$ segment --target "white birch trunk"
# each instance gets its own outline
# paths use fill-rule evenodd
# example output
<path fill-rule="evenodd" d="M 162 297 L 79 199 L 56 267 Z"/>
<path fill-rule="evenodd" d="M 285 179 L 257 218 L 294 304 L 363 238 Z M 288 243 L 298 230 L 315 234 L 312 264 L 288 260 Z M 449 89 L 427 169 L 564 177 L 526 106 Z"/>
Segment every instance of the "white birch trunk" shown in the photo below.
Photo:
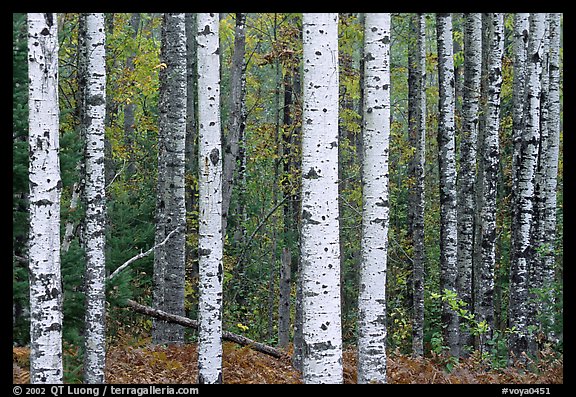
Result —
<path fill-rule="evenodd" d="M 160 73 L 158 155 L 158 171 L 155 242 L 157 246 L 154 255 L 154 301 L 156 307 L 171 314 L 184 315 L 185 255 L 185 230 L 186 226 L 185 185 L 186 90 L 186 56 L 185 19 L 183 13 L 175 14 L 164 14 L 162 29 L 161 60 L 163 64 Z M 181 325 L 169 323 L 161 320 L 154 320 L 153 341 L 159 344 L 184 343 L 184 330 Z M 165 245 L 157 245 L 162 241 L 175 229 L 180 229 Z"/>
<path fill-rule="evenodd" d="M 514 251 L 511 256 L 510 277 L 509 327 L 517 331 L 510 336 L 510 348 L 516 359 L 523 359 L 521 353 L 527 351 L 528 299 L 528 267 L 532 251 L 530 246 L 531 228 L 533 220 L 535 185 L 535 180 L 540 130 L 540 106 L 542 59 L 543 49 L 542 43 L 545 31 L 545 14 L 534 13 L 530 15 L 530 30 L 527 56 L 525 106 L 524 111 L 524 127 L 521 143 L 520 158 L 517 164 L 519 168 L 517 172 L 517 196 L 515 204 L 517 207 L 514 214 L 517 231 L 513 236 L 515 240 L 513 246 Z"/>
<path fill-rule="evenodd" d="M 543 210 L 543 216 L 544 222 L 542 227 L 543 241 L 546 248 L 543 259 L 543 286 L 551 288 L 554 281 L 555 269 L 555 254 L 556 230 L 557 186 L 560 131 L 561 127 L 560 118 L 560 58 L 559 54 L 561 29 L 561 13 L 549 13 L 549 38 L 550 42 L 549 65 L 548 124 L 548 141 L 546 146 L 542 151 L 546 153 L 545 178 L 545 190 Z M 550 293 L 547 305 L 543 310 L 547 317 L 550 327 L 554 322 L 553 309 L 556 296 Z M 552 331 L 547 337 L 551 340 L 556 341 L 557 336 Z"/>
<path fill-rule="evenodd" d="M 390 126 L 390 13 L 366 13 L 364 25 L 364 81 L 363 180 L 363 206 L 361 247 L 362 257 L 360 272 L 358 307 L 358 383 L 386 383 L 386 277 L 389 213 L 388 186 L 388 161 Z"/>
<path fill-rule="evenodd" d="M 437 26 L 439 89 L 439 106 L 438 139 L 440 183 L 440 241 L 441 289 L 456 292 L 457 260 L 457 222 L 456 199 L 455 133 L 454 111 L 455 103 L 452 23 L 451 14 L 437 14 L 436 19 Z M 444 301 L 443 306 L 442 321 L 445 327 L 444 335 L 446 344 L 450 349 L 450 355 L 459 357 L 459 320 L 457 315 L 450 307 L 448 303 Z"/>
<path fill-rule="evenodd" d="M 464 49 L 465 53 L 462 116 L 462 128 L 460 146 L 460 171 L 458 175 L 458 287 L 459 297 L 468 304 L 468 309 L 472 310 L 472 281 L 474 234 L 475 195 L 477 156 L 477 145 L 479 118 L 479 106 L 482 53 L 482 18 L 480 13 L 470 13 L 465 16 L 464 39 Z M 467 329 L 460 329 L 460 347 L 472 345 L 473 341 Z"/>
<path fill-rule="evenodd" d="M 304 383 L 343 383 L 340 287 L 340 262 L 338 208 L 338 41 L 338 14 L 314 14 L 304 13 L 303 18 L 303 83 L 302 189 L 301 236 L 300 242 L 302 266 L 301 276 L 303 299 L 302 305 L 303 367 Z"/>
<path fill-rule="evenodd" d="M 30 219 L 29 242 L 30 306 L 30 383 L 63 383 L 62 347 L 62 288 L 60 268 L 60 198 L 62 186 L 59 159 L 58 47 L 57 26 L 56 13 L 29 13 L 27 19 L 28 24 L 29 110 L 29 205 Z"/>
<path fill-rule="evenodd" d="M 104 151 L 104 123 L 106 108 L 105 36 L 104 27 L 104 14 L 86 14 L 86 43 L 88 55 L 86 73 L 86 107 L 85 168 L 86 172 L 85 193 L 86 209 L 85 232 L 86 271 L 85 276 L 86 300 L 85 327 L 84 379 L 85 383 L 104 383 L 105 350 L 105 188 Z"/>
<path fill-rule="evenodd" d="M 199 154 L 199 268 L 200 275 L 199 288 L 199 321 L 200 319 L 198 360 L 199 372 L 199 383 L 222 383 L 222 287 L 223 265 L 222 260 L 223 250 L 222 209 L 222 155 L 220 133 L 220 73 L 219 50 L 219 21 L 217 13 L 200 13 L 197 20 L 198 90 Z"/>
<path fill-rule="evenodd" d="M 529 32 L 529 13 L 515 13 L 514 18 L 513 49 L 514 53 L 514 61 L 513 68 L 514 72 L 513 85 L 513 146 L 511 173 L 512 184 L 511 191 L 512 198 L 511 219 L 511 262 L 514 261 L 515 250 L 514 245 L 516 241 L 516 234 L 518 229 L 516 225 L 517 218 L 515 214 L 517 197 L 518 173 L 521 150 L 522 132 L 524 128 L 524 120 L 523 113 L 525 97 L 526 63 Z"/>
<path fill-rule="evenodd" d="M 489 327 L 488 334 L 483 336 L 481 343 L 484 352 L 488 346 L 485 341 L 491 338 L 494 322 L 494 301 L 493 303 L 496 234 L 496 202 L 499 156 L 500 95 L 502 81 L 502 60 L 504 45 L 504 22 L 502 13 L 488 13 L 490 43 L 489 48 L 487 71 L 488 75 L 486 117 L 480 158 L 483 176 L 483 186 L 480 207 L 480 246 L 480 260 L 477 266 L 478 293 L 475 299 L 475 312 L 479 321 L 486 321 Z"/>

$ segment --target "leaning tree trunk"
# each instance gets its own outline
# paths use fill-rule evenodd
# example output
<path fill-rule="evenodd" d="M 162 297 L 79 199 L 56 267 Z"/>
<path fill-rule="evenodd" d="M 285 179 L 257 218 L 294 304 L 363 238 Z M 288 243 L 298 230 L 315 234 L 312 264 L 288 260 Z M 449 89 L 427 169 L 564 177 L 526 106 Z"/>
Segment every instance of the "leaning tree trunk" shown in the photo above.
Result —
<path fill-rule="evenodd" d="M 29 241 L 30 307 L 30 383 L 63 383 L 62 347 L 62 286 L 60 270 L 60 198 L 62 186 L 59 157 L 58 48 L 57 26 L 56 13 L 28 13 L 28 21 L 29 128 L 29 210 L 30 218 Z"/>
<path fill-rule="evenodd" d="M 304 13 L 303 18 L 303 90 L 302 182 L 301 237 L 300 243 L 302 267 L 301 276 L 303 300 L 302 304 L 303 368 L 304 383 L 343 383 L 340 287 L 340 264 L 338 210 L 338 65 L 338 14 L 314 14 Z"/>
<path fill-rule="evenodd" d="M 361 246 L 362 256 L 360 272 L 358 307 L 358 383 L 386 383 L 386 278 L 389 212 L 388 187 L 388 162 L 390 127 L 390 13 L 366 13 L 364 25 L 364 89 L 363 146 L 364 150 L 363 163 L 363 206 Z"/>
<path fill-rule="evenodd" d="M 185 21 L 184 14 L 174 14 L 166 13 L 163 18 L 162 31 L 159 106 L 158 163 L 158 174 L 156 214 L 156 229 L 155 240 L 156 244 L 164 240 L 172 230 L 179 229 L 175 236 L 167 243 L 158 247 L 155 251 L 154 260 L 154 299 L 155 307 L 170 313 L 180 315 L 184 314 L 185 245 L 186 214 L 185 205 L 185 148 L 186 126 L 186 60 Z M 184 329 L 180 325 L 154 320 L 152 333 L 154 342 L 159 344 L 184 343 Z"/>
<path fill-rule="evenodd" d="M 494 326 L 494 277 L 496 233 L 496 203 L 499 156 L 499 148 L 500 94 L 502 82 L 502 58 L 504 46 L 504 22 L 502 13 L 490 13 L 488 17 L 490 39 L 487 70 L 488 75 L 487 88 L 487 100 L 485 120 L 485 128 L 482 141 L 480 164 L 482 171 L 482 180 L 483 186 L 480 204 L 479 247 L 480 251 L 479 260 L 475 269 L 477 274 L 475 278 L 478 283 L 475 299 L 475 312 L 478 321 L 485 321 L 488 326 L 488 333 L 481 336 L 480 346 L 484 352 L 488 347 L 487 342 L 491 337 Z"/>
<path fill-rule="evenodd" d="M 442 291 L 449 290 L 456 293 L 457 257 L 457 226 L 456 193 L 455 138 L 454 107 L 454 70 L 452 36 L 452 23 L 450 14 L 445 13 L 436 15 L 438 50 L 439 96 L 438 147 L 439 152 L 440 192 L 440 259 L 441 273 L 440 277 Z M 455 357 L 459 357 L 459 317 L 445 300 L 442 311 L 442 321 L 445 326 L 444 332 L 445 342 L 450 350 L 450 354 Z"/>
<path fill-rule="evenodd" d="M 531 228 L 533 220 L 535 184 L 535 179 L 540 131 L 540 106 L 542 58 L 543 48 L 542 44 L 545 28 L 545 14 L 537 13 L 531 13 L 529 20 L 529 38 L 527 58 L 525 103 L 524 112 L 524 126 L 520 148 L 520 157 L 517 163 L 517 196 L 514 203 L 516 207 L 513 213 L 515 218 L 512 223 L 518 230 L 512 234 L 513 239 L 510 269 L 509 326 L 517 331 L 510 335 L 509 345 L 510 350 L 516 359 L 524 360 L 522 353 L 527 351 L 528 335 L 528 267 L 533 249 L 530 245 Z"/>
<path fill-rule="evenodd" d="M 424 281 L 425 273 L 424 266 L 426 259 L 424 235 L 425 195 L 425 150 L 426 128 L 426 94 L 425 90 L 426 78 L 425 16 L 423 13 L 417 13 L 412 21 L 416 42 L 414 48 L 409 51 L 409 89 L 411 93 L 409 101 L 409 119 L 411 139 L 415 148 L 412 169 L 415 182 L 410 199 L 412 215 L 411 220 L 412 240 L 414 253 L 413 258 L 413 275 L 412 279 L 413 299 L 412 347 L 414 356 L 421 356 L 425 353 L 423 349 L 424 309 Z"/>
<path fill-rule="evenodd" d="M 199 318 L 200 322 L 198 356 L 199 383 L 222 383 L 222 295 L 223 259 L 222 198 L 222 152 L 220 134 L 220 73 L 219 50 L 219 26 L 218 13 L 202 13 L 197 15 L 198 95 L 199 157 L 199 268 L 200 275 L 199 286 Z"/>
<path fill-rule="evenodd" d="M 106 222 L 104 151 L 105 132 L 104 125 L 106 109 L 106 72 L 104 14 L 86 14 L 86 42 L 87 53 L 85 111 L 86 116 L 85 157 L 85 201 L 86 205 L 85 234 L 86 271 L 85 276 L 86 305 L 85 322 L 84 383 L 104 383 L 105 353 L 106 336 L 105 331 L 106 303 L 105 294 L 105 230 Z"/>
<path fill-rule="evenodd" d="M 478 127 L 482 45 L 482 19 L 480 13 L 470 13 L 465 15 L 464 30 L 464 81 L 463 85 L 462 126 L 460 145 L 460 169 L 458 177 L 458 295 L 468 305 L 468 309 L 472 311 L 472 280 L 474 236 L 475 196 Z M 464 350 L 463 346 L 472 346 L 473 340 L 469 331 L 464 328 L 460 330 L 460 344 L 461 354 Z"/>

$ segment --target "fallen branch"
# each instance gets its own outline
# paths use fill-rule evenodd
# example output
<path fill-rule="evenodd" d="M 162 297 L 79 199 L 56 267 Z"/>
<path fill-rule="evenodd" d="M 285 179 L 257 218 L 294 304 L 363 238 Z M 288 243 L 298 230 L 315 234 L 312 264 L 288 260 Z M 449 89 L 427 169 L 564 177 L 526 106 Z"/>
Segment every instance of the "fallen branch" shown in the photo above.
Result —
<path fill-rule="evenodd" d="M 139 313 L 153 317 L 162 320 L 178 324 L 189 328 L 198 329 L 199 325 L 198 321 L 181 316 L 172 314 L 140 304 L 132 300 L 128 299 L 126 304 L 135 311 Z M 222 331 L 222 338 L 225 340 L 231 341 L 242 346 L 246 346 L 252 349 L 277 358 L 289 358 L 287 353 L 267 345 L 227 331 Z"/>

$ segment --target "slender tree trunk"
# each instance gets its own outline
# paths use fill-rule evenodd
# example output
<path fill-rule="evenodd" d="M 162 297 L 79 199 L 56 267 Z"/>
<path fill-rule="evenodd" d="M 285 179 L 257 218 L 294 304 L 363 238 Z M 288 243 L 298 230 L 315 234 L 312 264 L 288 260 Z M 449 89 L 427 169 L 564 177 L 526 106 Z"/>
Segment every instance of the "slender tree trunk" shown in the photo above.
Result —
<path fill-rule="evenodd" d="M 540 110 L 541 78 L 543 48 L 542 44 L 545 31 L 544 14 L 538 13 L 531 13 L 529 20 L 529 37 L 527 59 L 524 122 L 517 173 L 517 189 L 516 208 L 514 213 L 517 232 L 511 236 L 515 239 L 513 246 L 514 250 L 510 267 L 509 327 L 516 330 L 512 333 L 509 342 L 511 352 L 516 359 L 524 360 L 522 353 L 528 349 L 528 304 L 528 268 L 533 249 L 530 245 L 531 227 L 533 220 L 535 184 L 535 179 L 540 131 Z"/>
<path fill-rule="evenodd" d="M 343 383 L 340 286 L 340 265 L 338 213 L 338 104 L 338 14 L 314 14 L 304 13 L 303 18 L 304 100 L 302 150 L 302 221 L 300 245 L 302 260 L 303 325 L 303 375 L 305 383 Z"/>
<path fill-rule="evenodd" d="M 460 145 L 460 171 L 458 175 L 458 295 L 468 306 L 468 310 L 472 311 L 472 280 L 474 235 L 475 191 L 478 125 L 479 115 L 480 80 L 481 72 L 482 37 L 481 33 L 482 23 L 481 14 L 475 13 L 465 14 L 464 31 L 464 74 L 462 114 L 463 118 Z M 464 354 L 464 347 L 473 345 L 473 339 L 466 328 L 461 327 L 460 334 L 460 346 L 461 354 Z"/>
<path fill-rule="evenodd" d="M 185 198 L 185 149 L 186 127 L 186 51 L 184 14 L 172 14 L 166 13 L 163 17 L 161 53 L 160 59 L 162 66 L 160 72 L 159 116 L 158 167 L 158 193 L 156 211 L 156 229 L 155 242 L 159 243 L 165 239 L 167 235 L 175 229 L 180 229 L 177 233 L 167 244 L 159 246 L 155 251 L 154 266 L 154 295 L 155 307 L 173 314 L 184 315 L 185 244 L 186 217 Z M 184 343 L 184 328 L 179 325 L 155 320 L 152 331 L 154 342 L 159 344 Z"/>
<path fill-rule="evenodd" d="M 223 202 L 222 200 L 223 232 L 225 236 L 226 231 L 235 172 L 239 158 L 240 144 L 240 138 L 244 133 L 246 116 L 245 101 L 244 99 L 246 91 L 245 72 L 246 65 L 245 58 L 245 31 L 246 13 L 236 13 L 236 22 L 235 31 L 234 50 L 232 62 L 230 84 L 231 88 L 230 101 L 230 118 L 228 126 L 228 133 L 224 147 L 223 172 Z"/>
<path fill-rule="evenodd" d="M 358 337 L 358 383 L 386 383 L 386 277 L 389 215 L 388 184 L 388 162 L 390 127 L 390 14 L 366 13 L 364 25 L 364 40 L 365 62 L 364 87 L 363 176 L 364 180 L 363 191 L 362 237 L 361 241 L 362 259 L 360 270 L 360 287 L 358 301 L 359 332 Z"/>
<path fill-rule="evenodd" d="M 524 110 L 526 79 L 526 65 L 529 34 L 529 13 L 515 13 L 514 17 L 513 44 L 514 59 L 513 68 L 514 72 L 513 85 L 512 108 L 513 131 L 512 134 L 513 148 L 511 170 L 511 203 L 510 214 L 511 218 L 510 227 L 510 264 L 515 262 L 516 251 L 515 247 L 518 239 L 517 235 L 519 228 L 517 223 L 519 219 L 517 214 L 518 204 L 518 178 L 521 160 L 522 137 L 524 129 Z"/>
<path fill-rule="evenodd" d="M 197 67 L 196 22 L 196 13 L 185 13 L 185 19 L 186 41 L 186 81 L 187 79 L 186 87 L 187 91 L 186 98 L 186 131 L 185 154 L 185 202 L 188 221 L 189 215 L 193 213 L 198 213 L 198 187 L 197 183 L 198 167 L 198 151 L 197 108 L 196 102 L 197 94 Z M 186 244 L 186 256 L 187 278 L 192 279 L 198 275 L 198 256 L 197 247 L 194 247 L 190 244 Z M 196 222 L 187 222 L 188 233 L 197 235 L 198 231 Z M 197 283 L 193 283 L 194 293 L 197 293 Z"/>
<path fill-rule="evenodd" d="M 291 252 L 288 247 L 284 247 L 282 251 L 280 272 L 279 289 L 278 329 L 278 347 L 285 348 L 288 346 L 290 338 L 290 315 L 291 271 Z"/>
<path fill-rule="evenodd" d="M 544 164 L 543 168 L 545 176 L 545 193 L 543 198 L 542 215 L 543 222 L 541 228 L 543 249 L 541 254 L 543 278 L 543 287 L 547 289 L 547 296 L 542 309 L 548 328 L 543 330 L 548 340 L 556 341 L 557 335 L 551 330 L 554 323 L 554 315 L 555 297 L 553 291 L 553 284 L 555 280 L 555 268 L 556 230 L 557 184 L 559 153 L 560 126 L 560 59 L 559 55 L 561 27 L 561 13 L 549 13 L 549 58 L 548 126 L 548 139 L 542 150 L 544 154 Z"/>
<path fill-rule="evenodd" d="M 124 105 L 124 121 L 123 125 L 124 129 L 124 137 L 128 151 L 128 163 L 126 167 L 125 176 L 129 180 L 136 171 L 135 149 L 134 144 L 135 114 L 136 104 L 133 102 L 129 102 Z M 140 13 L 132 13 L 130 20 L 130 26 L 132 30 L 132 40 L 137 40 L 141 19 Z M 135 66 L 134 61 L 137 54 L 133 52 L 127 57 L 126 64 L 126 69 L 131 73 L 133 73 Z"/>
<path fill-rule="evenodd" d="M 410 64 L 409 83 L 411 93 L 409 101 L 409 128 L 415 150 L 412 162 L 412 170 L 415 181 L 414 188 L 411 192 L 411 217 L 412 241 L 414 249 L 413 260 L 413 297 L 412 350 L 414 356 L 423 356 L 424 298 L 424 265 L 426 261 L 424 241 L 424 217 L 425 207 L 424 203 L 425 193 L 424 181 L 425 177 L 425 148 L 426 126 L 426 94 L 425 90 L 426 78 L 425 20 L 423 12 L 415 15 L 411 21 L 416 39 L 416 43 L 409 51 Z"/>
<path fill-rule="evenodd" d="M 543 283 L 543 274 L 542 259 L 545 248 L 543 244 L 544 204 L 546 192 L 546 173 L 545 166 L 547 153 L 545 148 L 548 144 L 548 110 L 549 64 L 549 25 L 546 13 L 545 20 L 545 31 L 542 43 L 543 48 L 542 57 L 542 68 L 540 82 L 541 86 L 540 105 L 540 132 L 538 148 L 538 155 L 535 178 L 533 220 L 531 232 L 531 245 L 533 252 L 528 268 L 529 301 L 528 306 L 528 327 L 532 329 L 528 336 L 528 350 L 531 355 L 536 355 L 538 341 L 543 336 L 541 326 L 543 302 L 536 291 L 542 291 Z"/>
<path fill-rule="evenodd" d="M 218 13 L 202 13 L 197 15 L 198 95 L 199 152 L 199 261 L 200 278 L 199 319 L 200 320 L 198 357 L 199 383 L 222 383 L 222 294 L 223 260 L 222 195 L 222 150 L 220 134 L 220 85 L 219 28 Z"/>
<path fill-rule="evenodd" d="M 86 95 L 86 82 L 87 74 L 86 70 L 87 64 L 86 27 L 86 14 L 80 13 L 78 21 L 77 63 L 77 81 L 78 87 L 76 95 L 76 116 L 78 121 L 79 139 L 83 142 L 86 138 L 86 105 L 85 101 Z M 71 212 L 75 211 L 80 201 L 84 196 L 85 172 L 85 162 L 82 158 L 77 164 L 78 174 L 78 181 L 73 184 L 69 210 Z M 81 233 L 77 233 L 82 230 L 82 224 L 75 225 L 74 219 L 70 219 L 65 223 L 64 234 L 62 239 L 61 254 L 67 253 L 76 234 L 80 234 L 79 239 L 81 238 Z"/>
<path fill-rule="evenodd" d="M 452 38 L 452 23 L 450 14 L 437 14 L 436 19 L 437 26 L 439 87 L 439 117 L 438 134 L 440 185 L 440 243 L 441 289 L 456 292 L 457 258 L 457 222 L 456 199 L 455 133 L 454 114 L 454 72 Z M 458 315 L 451 308 L 448 302 L 443 302 L 442 322 L 445 326 L 444 332 L 445 342 L 449 349 L 452 356 L 459 357 L 459 322 Z"/>
<path fill-rule="evenodd" d="M 29 124 L 29 211 L 30 215 L 29 244 L 30 308 L 30 383 L 63 383 L 62 347 L 62 284 L 60 270 L 60 200 L 62 185 L 60 174 L 59 155 L 58 54 L 57 16 L 53 13 L 29 13 L 27 17 L 28 26 Z"/>
<path fill-rule="evenodd" d="M 480 165 L 483 171 L 483 186 L 480 207 L 480 223 L 479 227 L 480 251 L 480 260 L 476 268 L 478 285 L 475 301 L 475 312 L 478 321 L 486 321 L 489 328 L 488 333 L 482 336 L 481 344 L 483 352 L 489 347 L 486 343 L 491 337 L 494 326 L 494 277 L 496 233 L 496 202 L 499 158 L 499 147 L 500 95 L 502 80 L 502 59 L 504 44 L 504 28 L 503 15 L 499 13 L 490 13 L 488 17 L 490 42 L 489 49 L 487 70 L 488 76 L 486 118 L 481 150 Z"/>
<path fill-rule="evenodd" d="M 88 57 L 87 61 L 86 92 L 85 104 L 86 108 L 85 171 L 86 169 L 85 196 L 86 207 L 85 234 L 86 269 L 85 278 L 86 304 L 85 322 L 84 379 L 85 383 L 104 383 L 105 351 L 106 338 L 105 329 L 106 308 L 105 303 L 105 234 L 106 220 L 104 151 L 105 133 L 104 128 L 106 96 L 106 74 L 104 14 L 86 14 L 86 42 Z"/>
<path fill-rule="evenodd" d="M 512 165 L 511 169 L 512 173 L 512 201 L 514 202 L 516 195 L 518 180 L 518 174 L 522 136 L 522 132 L 524 128 L 523 113 L 525 95 L 526 67 L 526 62 L 529 31 L 529 13 L 515 13 L 514 18 L 513 48 L 514 54 L 514 63 L 513 67 L 514 71 L 513 86 L 513 148 Z M 511 229 L 513 234 L 517 229 L 513 223 Z M 512 212 L 517 206 L 512 205 Z M 513 222 L 516 218 L 512 216 Z"/>

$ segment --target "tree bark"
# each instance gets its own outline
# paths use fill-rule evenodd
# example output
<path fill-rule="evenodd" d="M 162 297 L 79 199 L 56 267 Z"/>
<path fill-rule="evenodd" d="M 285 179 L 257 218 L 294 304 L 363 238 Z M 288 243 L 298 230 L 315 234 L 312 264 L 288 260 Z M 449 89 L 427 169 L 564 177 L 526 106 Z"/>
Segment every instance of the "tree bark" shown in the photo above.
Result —
<path fill-rule="evenodd" d="M 515 329 L 510 338 L 509 343 L 510 350 L 517 360 L 526 360 L 521 354 L 528 349 L 528 312 L 528 268 L 532 252 L 530 244 L 531 228 L 533 220 L 534 202 L 534 188 L 540 130 L 540 105 L 542 60 L 543 50 L 542 43 L 545 29 L 544 14 L 538 13 L 531 13 L 529 20 L 529 36 L 527 58 L 524 121 L 517 174 L 517 195 L 515 203 L 517 207 L 514 212 L 515 222 L 517 232 L 511 236 L 515 239 L 510 267 L 509 328 Z"/>
<path fill-rule="evenodd" d="M 489 13 L 488 18 L 490 43 L 489 48 L 487 71 L 488 75 L 486 115 L 480 159 L 483 177 L 481 182 L 483 186 L 481 200 L 479 204 L 480 210 L 479 239 L 480 259 L 475 270 L 478 284 L 474 305 L 477 321 L 486 321 L 488 328 L 487 334 L 482 336 L 481 347 L 483 352 L 489 347 L 486 343 L 491 337 L 494 326 L 494 277 L 496 233 L 496 202 L 499 158 L 499 146 L 500 94 L 502 82 L 502 59 L 504 44 L 504 28 L 503 15 L 499 13 Z"/>
<path fill-rule="evenodd" d="M 542 150 L 545 156 L 543 169 L 545 174 L 545 192 L 543 196 L 542 215 L 543 223 L 541 227 L 543 249 L 542 254 L 543 287 L 547 289 L 547 299 L 543 305 L 542 312 L 548 323 L 548 329 L 543 330 L 548 340 L 556 341 L 558 335 L 551 329 L 555 322 L 554 315 L 555 296 L 552 289 L 555 278 L 555 254 L 557 233 L 556 229 L 557 223 L 556 215 L 557 201 L 557 187 L 559 152 L 560 131 L 561 127 L 560 110 L 560 58 L 559 54 L 561 29 L 561 13 L 549 13 L 549 36 L 550 44 L 548 110 L 548 139 Z"/>
<path fill-rule="evenodd" d="M 245 33 L 246 13 L 236 13 L 235 37 L 230 80 L 230 119 L 228 125 L 228 133 L 225 141 L 223 162 L 222 193 L 222 222 L 223 234 L 226 234 L 230 204 L 234 182 L 234 176 L 239 160 L 241 138 L 244 134 L 246 116 L 245 99 L 246 90 L 245 71 L 246 66 L 245 57 Z M 240 217 L 239 222 L 242 223 L 243 219 Z"/>
<path fill-rule="evenodd" d="M 300 243 L 302 263 L 303 322 L 302 326 L 303 344 L 303 375 L 305 383 L 343 383 L 340 286 L 340 262 L 338 212 L 338 102 L 338 14 L 314 14 L 304 13 L 303 18 L 303 94 L 302 183 L 301 238 Z"/>
<path fill-rule="evenodd" d="M 160 244 L 173 229 L 180 229 L 165 245 L 157 245 L 154 257 L 154 306 L 162 310 L 179 315 L 184 315 L 185 246 L 186 215 L 185 200 L 185 156 L 186 118 L 186 52 L 184 14 L 174 14 L 166 13 L 163 17 L 162 32 L 159 104 L 158 171 L 155 244 Z M 184 329 L 178 325 L 154 321 L 152 333 L 154 342 L 159 344 L 180 343 L 184 342 Z"/>
<path fill-rule="evenodd" d="M 280 272 L 279 289 L 278 329 L 278 346 L 284 348 L 288 346 L 290 338 L 290 315 L 291 283 L 291 253 L 289 248 L 284 247 L 282 251 Z"/>
<path fill-rule="evenodd" d="M 472 310 L 472 280 L 474 236 L 475 193 L 477 158 L 477 143 L 478 129 L 482 44 L 482 36 L 481 32 L 482 24 L 481 14 L 477 13 L 465 14 L 464 37 L 464 49 L 465 53 L 462 114 L 463 118 L 460 146 L 460 170 L 458 177 L 458 295 L 468 306 L 468 310 Z M 460 349 L 463 354 L 463 346 L 472 346 L 473 340 L 468 330 L 460 328 Z"/>
<path fill-rule="evenodd" d="M 413 338 L 412 347 L 414 356 L 423 356 L 424 298 L 424 283 L 425 273 L 424 266 L 426 259 L 424 235 L 425 195 L 425 157 L 426 123 L 426 93 L 425 89 L 426 79 L 425 17 L 424 13 L 417 13 L 411 20 L 413 34 L 415 35 L 416 43 L 409 49 L 409 128 L 411 140 L 415 149 L 412 161 L 412 171 L 415 182 L 410 199 L 412 241 L 414 253 L 413 258 L 412 294 L 413 310 L 412 334 Z"/>
<path fill-rule="evenodd" d="M 223 253 L 222 202 L 222 149 L 220 135 L 220 71 L 219 48 L 219 24 L 218 13 L 202 13 L 197 15 L 198 95 L 199 154 L 199 269 L 200 273 L 199 286 L 200 293 L 199 302 L 199 383 L 222 383 L 222 299 Z"/>
<path fill-rule="evenodd" d="M 457 258 L 457 222 L 456 199 L 455 133 L 454 112 L 454 71 L 452 37 L 452 27 L 451 14 L 436 14 L 438 50 L 439 96 L 438 146 L 439 154 L 440 190 L 440 261 L 441 271 L 440 282 L 442 291 L 447 290 L 456 292 Z M 459 357 L 459 321 L 458 316 L 447 301 L 443 303 L 442 322 L 445 326 L 444 333 L 445 343 L 449 347 L 451 356 Z"/>
<path fill-rule="evenodd" d="M 29 241 L 30 309 L 30 383 L 63 383 L 62 345 L 62 285 L 60 269 L 60 200 L 62 185 L 58 152 L 59 148 L 58 53 L 59 48 L 55 13 L 29 13 L 27 17 L 28 27 L 29 125 L 29 208 L 30 218 Z"/>
<path fill-rule="evenodd" d="M 106 333 L 105 320 L 106 315 L 105 300 L 105 238 L 106 220 L 104 152 L 105 141 L 106 83 L 106 70 L 104 14 L 86 14 L 86 42 L 87 54 L 85 111 L 86 115 L 85 159 L 86 180 L 85 187 L 86 216 L 85 221 L 85 242 L 86 264 L 85 281 L 86 301 L 84 345 L 84 382 L 89 383 L 104 383 Z"/>
<path fill-rule="evenodd" d="M 386 277 L 389 215 L 388 182 L 388 162 L 390 127 L 390 13 L 366 13 L 364 25 L 364 82 L 363 181 L 363 204 L 361 248 L 362 252 L 358 304 L 358 383 L 386 383 Z"/>

